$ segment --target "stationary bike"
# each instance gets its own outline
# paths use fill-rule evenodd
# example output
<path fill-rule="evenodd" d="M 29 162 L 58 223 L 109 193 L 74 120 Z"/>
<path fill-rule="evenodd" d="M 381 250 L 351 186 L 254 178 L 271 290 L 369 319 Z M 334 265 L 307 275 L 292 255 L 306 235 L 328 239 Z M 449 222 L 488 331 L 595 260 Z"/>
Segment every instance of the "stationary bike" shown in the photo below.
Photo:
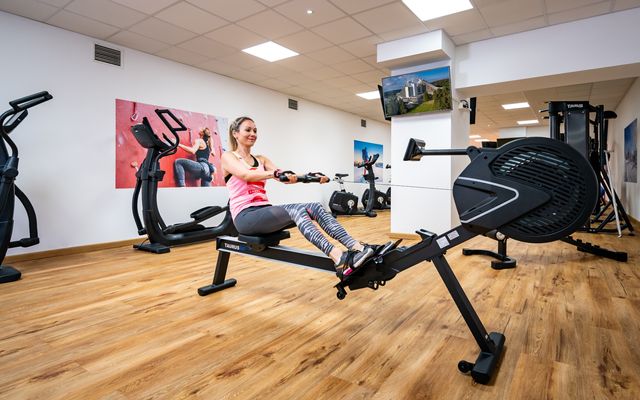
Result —
<path fill-rule="evenodd" d="M 340 185 L 340 191 L 334 191 L 329 201 L 329 207 L 334 217 L 338 215 L 365 215 L 369 217 L 377 217 L 376 211 L 373 211 L 375 187 L 375 182 L 367 177 L 373 175 L 373 166 L 379 157 L 379 153 L 367 158 L 356 165 L 356 167 L 365 168 L 365 175 L 369 183 L 369 188 L 364 192 L 369 196 L 367 204 L 364 209 L 359 210 L 357 206 L 358 200 L 357 196 L 352 193 L 346 192 L 342 179 L 349 174 L 337 174 L 335 179 Z"/>
<path fill-rule="evenodd" d="M 372 209 L 379 210 L 390 209 L 390 198 L 391 191 L 390 187 L 386 192 L 386 193 L 379 190 L 375 187 L 375 180 L 380 178 L 373 175 L 373 169 L 371 169 L 371 176 L 367 176 L 365 179 L 373 181 L 374 203 Z M 362 203 L 365 208 L 367 207 L 369 198 L 370 189 L 366 189 L 363 194 Z M 387 168 L 391 168 L 388 165 Z"/>
<path fill-rule="evenodd" d="M 28 198 L 15 184 L 15 179 L 18 174 L 18 168 L 19 160 L 17 147 L 8 135 L 28 116 L 28 109 L 53 98 L 48 92 L 44 91 L 28 96 L 14 100 L 9 103 L 11 107 L 0 116 L 0 163 L 1 167 L 0 174 L 0 264 L 5 258 L 8 248 L 19 247 L 29 247 L 39 243 L 37 228 L 37 221 L 34 208 Z M 21 202 L 27 214 L 29 231 L 29 237 L 14 241 L 10 241 L 13 230 L 13 218 L 15 202 L 15 197 Z M 12 267 L 0 265 L 0 284 L 15 281 L 21 279 L 21 272 Z M 11 153 L 8 152 L 7 145 L 11 148 Z"/>
<path fill-rule="evenodd" d="M 163 134 L 165 141 L 161 140 L 153 131 L 147 117 L 143 118 L 143 123 L 133 126 L 131 130 L 135 138 L 148 151 L 145 159 L 136 174 L 137 181 L 132 200 L 132 207 L 133 215 L 139 234 L 148 236 L 149 243 L 134 245 L 134 248 L 158 254 L 170 252 L 170 246 L 187 244 L 214 239 L 221 235 L 233 235 L 237 234 L 230 215 L 229 206 L 210 206 L 204 207 L 190 214 L 191 221 L 167 226 L 160 215 L 157 202 L 158 182 L 162 181 L 165 171 L 160 169 L 160 159 L 176 152 L 180 140 L 178 133 L 188 129 L 169 109 L 156 109 L 155 112 L 172 134 L 174 141 Z M 205 227 L 200 223 L 222 213 L 226 213 L 219 225 L 212 227 Z M 142 193 L 142 221 L 138 211 L 138 202 L 140 193 Z M 173 121 L 168 121 L 167 116 Z"/>

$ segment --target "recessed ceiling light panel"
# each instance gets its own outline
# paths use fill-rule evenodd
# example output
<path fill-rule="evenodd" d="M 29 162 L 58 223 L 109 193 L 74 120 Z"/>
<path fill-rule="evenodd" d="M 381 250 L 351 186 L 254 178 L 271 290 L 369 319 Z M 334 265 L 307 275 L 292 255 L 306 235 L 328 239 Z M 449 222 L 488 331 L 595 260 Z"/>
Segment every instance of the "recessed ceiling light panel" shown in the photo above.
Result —
<path fill-rule="evenodd" d="M 527 108 L 529 107 L 529 103 L 527 102 L 522 102 L 518 103 L 504 104 L 502 105 L 503 109 L 508 110 L 514 109 Z"/>
<path fill-rule="evenodd" d="M 425 21 L 452 14 L 471 9 L 473 8 L 469 0 L 402 0 L 403 2 L 420 20 Z"/>
<path fill-rule="evenodd" d="M 517 121 L 517 124 L 520 125 L 528 125 L 540 123 L 539 122 L 538 120 L 523 120 L 521 121 Z"/>
<path fill-rule="evenodd" d="M 361 97 L 368 100 L 378 99 L 380 98 L 379 91 L 373 91 L 369 92 L 357 93 L 357 96 Z"/>
<path fill-rule="evenodd" d="M 269 41 L 262 44 L 247 48 L 242 50 L 242 51 L 255 56 L 263 59 L 267 61 L 272 62 L 299 55 L 295 52 L 278 44 L 271 41 Z"/>

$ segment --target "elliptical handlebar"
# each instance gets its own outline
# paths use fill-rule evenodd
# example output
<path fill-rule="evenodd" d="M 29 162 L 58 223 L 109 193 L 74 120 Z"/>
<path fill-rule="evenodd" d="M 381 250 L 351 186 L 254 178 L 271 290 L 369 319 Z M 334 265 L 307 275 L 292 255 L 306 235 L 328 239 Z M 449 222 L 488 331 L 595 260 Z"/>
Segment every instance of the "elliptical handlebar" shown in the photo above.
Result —
<path fill-rule="evenodd" d="M 370 167 L 375 164 L 379 157 L 379 155 L 380 154 L 376 153 L 368 158 L 367 160 L 364 160 L 356 164 L 356 167 L 360 168 L 365 167 Z"/>
<path fill-rule="evenodd" d="M 42 91 L 37 93 L 20 98 L 9 102 L 10 105 L 14 110 L 16 112 L 22 111 L 52 99 L 54 97 L 46 91 Z"/>
<path fill-rule="evenodd" d="M 156 109 L 155 112 L 164 124 L 171 132 L 175 138 L 175 142 L 170 139 L 164 132 L 162 137 L 169 143 L 170 147 L 163 151 L 158 154 L 158 159 L 175 153 L 180 142 L 178 132 L 186 131 L 189 129 L 168 109 Z M 176 127 L 167 119 L 165 115 L 167 115 L 179 126 Z"/>

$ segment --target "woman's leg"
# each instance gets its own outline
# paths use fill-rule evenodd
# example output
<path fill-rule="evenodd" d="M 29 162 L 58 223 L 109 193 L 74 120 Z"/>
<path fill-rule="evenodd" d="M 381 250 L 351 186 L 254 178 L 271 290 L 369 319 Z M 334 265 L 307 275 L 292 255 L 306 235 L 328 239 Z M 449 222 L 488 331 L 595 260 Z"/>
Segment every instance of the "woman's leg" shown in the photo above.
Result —
<path fill-rule="evenodd" d="M 290 204 L 280 206 L 286 209 L 290 208 L 295 213 L 306 213 L 312 219 L 318 222 L 320 226 L 329 236 L 338 241 L 348 249 L 362 250 L 362 246 L 359 242 L 349 235 L 336 219 L 324 209 L 320 203 L 303 203 L 299 204 Z"/>
<path fill-rule="evenodd" d="M 331 254 L 334 247 L 329 241 L 315 225 L 305 207 L 306 204 L 286 204 L 284 205 L 275 206 L 281 208 L 287 212 L 289 216 L 296 224 L 298 228 L 305 238 L 327 255 L 333 258 L 335 254 Z"/>
<path fill-rule="evenodd" d="M 176 182 L 179 187 L 185 187 L 185 171 L 189 173 L 199 177 L 202 169 L 200 163 L 189 159 L 179 158 L 174 161 L 174 169 Z"/>

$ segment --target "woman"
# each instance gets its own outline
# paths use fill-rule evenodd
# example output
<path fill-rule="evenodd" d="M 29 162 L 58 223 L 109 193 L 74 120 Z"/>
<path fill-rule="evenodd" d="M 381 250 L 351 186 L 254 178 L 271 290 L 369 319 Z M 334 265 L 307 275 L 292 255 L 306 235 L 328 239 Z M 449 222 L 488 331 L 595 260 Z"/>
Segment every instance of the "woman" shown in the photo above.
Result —
<path fill-rule="evenodd" d="M 373 255 L 374 248 L 368 245 L 364 245 L 352 238 L 336 220 L 318 203 L 290 204 L 274 206 L 270 204 L 265 191 L 266 180 L 276 178 L 281 172 L 266 156 L 252 156 L 251 150 L 257 139 L 257 129 L 254 121 L 248 117 L 240 117 L 232 122 L 229 129 L 229 141 L 232 150 L 224 153 L 221 158 L 223 171 L 229 193 L 231 214 L 238 233 L 249 235 L 257 235 L 275 232 L 295 223 L 305 238 L 317 247 L 334 261 L 337 274 L 341 279 L 351 274 Z M 328 235 L 337 240 L 346 247 L 346 251 L 337 248 L 327 240 L 320 230 L 314 225 L 313 220 L 317 221 L 320 226 Z M 287 174 L 290 183 L 297 182 L 297 175 Z M 324 176 L 320 183 L 325 183 L 330 180 Z"/>
<path fill-rule="evenodd" d="M 215 167 L 209 161 L 209 154 L 215 156 L 214 148 L 211 143 L 211 134 L 208 127 L 198 131 L 199 138 L 196 139 L 191 147 L 179 143 L 179 147 L 190 153 L 195 155 L 196 161 L 190 159 L 180 158 L 175 160 L 174 165 L 175 178 L 179 187 L 185 187 L 185 171 L 187 171 L 195 177 L 200 179 L 200 186 L 210 186 L 215 173 Z"/>

